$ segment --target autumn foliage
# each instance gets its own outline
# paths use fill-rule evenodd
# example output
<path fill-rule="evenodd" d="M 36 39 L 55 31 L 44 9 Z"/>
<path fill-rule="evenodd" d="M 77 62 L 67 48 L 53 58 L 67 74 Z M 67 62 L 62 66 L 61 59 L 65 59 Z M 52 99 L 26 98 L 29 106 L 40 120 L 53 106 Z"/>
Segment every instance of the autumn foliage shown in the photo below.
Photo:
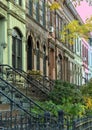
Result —
<path fill-rule="evenodd" d="M 92 31 L 92 21 L 91 23 L 92 18 L 89 19 L 85 22 L 87 23 L 81 24 L 80 25 L 79 21 L 75 20 L 72 21 L 65 26 L 64 27 L 62 31 L 61 32 L 61 39 L 64 43 L 65 37 L 66 39 L 67 35 L 70 40 L 69 44 L 74 44 L 74 40 L 72 40 L 78 37 L 78 36 L 82 38 L 85 38 L 87 41 L 90 36 L 90 32 Z"/>
<path fill-rule="evenodd" d="M 55 1 L 56 2 L 54 2 L 49 6 L 50 8 L 50 10 L 56 10 L 60 8 L 60 4 L 59 3 Z"/>
<path fill-rule="evenodd" d="M 66 23 L 61 31 L 60 30 L 61 35 L 61 39 L 65 44 L 65 40 L 68 36 L 69 44 L 73 45 L 71 44 L 74 44 L 74 39 L 78 38 L 76 37 L 81 37 L 86 39 L 87 41 L 90 36 L 90 32 L 92 32 L 92 17 L 88 18 L 90 19 L 87 19 L 85 23 L 81 23 L 77 20 L 73 20 L 67 24 Z M 58 3 L 60 2 L 55 1 L 48 7 L 52 10 L 56 10 L 60 8 L 64 8 Z M 73 0 L 71 1 L 78 5 L 80 5 L 81 1 L 81 0 L 76 1 L 78 0 Z M 62 2 L 63 4 L 65 0 L 61 0 Z"/>

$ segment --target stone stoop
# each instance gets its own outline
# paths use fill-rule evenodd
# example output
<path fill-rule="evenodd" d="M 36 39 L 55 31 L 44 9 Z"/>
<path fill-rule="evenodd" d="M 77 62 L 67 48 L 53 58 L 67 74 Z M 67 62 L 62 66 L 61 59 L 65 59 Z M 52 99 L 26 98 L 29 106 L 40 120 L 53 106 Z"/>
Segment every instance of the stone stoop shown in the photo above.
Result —
<path fill-rule="evenodd" d="M 7 118 L 10 118 L 11 116 L 11 111 L 5 111 L 7 112 L 2 111 L 2 119 L 6 117 L 7 114 Z M 12 113 L 12 117 L 14 117 L 18 116 L 20 112 L 17 110 L 13 110 Z"/>
<path fill-rule="evenodd" d="M 0 113 L 4 114 L 3 115 L 7 112 L 8 113 L 8 117 L 11 113 L 10 106 L 10 104 L 0 104 Z M 12 116 L 15 116 L 19 114 L 19 110 L 12 110 Z"/>
<path fill-rule="evenodd" d="M 10 111 L 10 104 L 0 104 L 0 112 L 5 111 Z"/>
<path fill-rule="evenodd" d="M 39 88 L 34 87 L 36 86 L 29 85 L 29 87 L 27 88 L 25 88 L 21 86 L 21 89 L 19 86 L 19 90 L 24 94 L 30 98 L 34 100 L 43 100 L 48 98 L 48 96 L 40 90 L 39 89 Z"/>

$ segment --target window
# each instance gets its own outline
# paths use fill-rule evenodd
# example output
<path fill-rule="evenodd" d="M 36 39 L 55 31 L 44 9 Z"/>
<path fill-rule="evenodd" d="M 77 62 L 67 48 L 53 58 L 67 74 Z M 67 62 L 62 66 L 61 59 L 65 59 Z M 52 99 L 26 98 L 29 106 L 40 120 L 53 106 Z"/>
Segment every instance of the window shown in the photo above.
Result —
<path fill-rule="evenodd" d="M 56 37 L 59 38 L 59 17 L 60 16 L 56 15 Z"/>
<path fill-rule="evenodd" d="M 57 14 L 56 15 L 56 37 L 60 39 L 61 39 L 61 35 L 60 32 L 62 31 L 63 21 L 61 17 Z"/>
<path fill-rule="evenodd" d="M 39 42 L 37 42 L 37 47 L 36 52 L 36 56 L 37 60 L 36 58 L 37 64 L 36 63 L 37 67 L 36 65 L 37 70 L 40 70 L 40 51 L 39 46 Z"/>
<path fill-rule="evenodd" d="M 45 5 L 46 1 L 47 0 L 42 0 L 38 1 L 40 0 L 35 1 L 33 0 L 29 0 L 28 4 L 27 5 L 29 13 L 30 17 L 31 16 L 38 22 L 43 26 L 46 27 L 46 3 Z"/>
<path fill-rule="evenodd" d="M 15 68 L 22 68 L 22 39 L 21 35 L 18 30 L 14 29 L 13 28 L 12 39 L 12 66 Z"/>
<path fill-rule="evenodd" d="M 18 1 L 14 0 L 14 3 L 18 3 L 16 2 Z"/>
<path fill-rule="evenodd" d="M 36 6 L 36 20 L 39 21 L 39 1 L 37 1 Z"/>
<path fill-rule="evenodd" d="M 79 50 L 80 47 L 79 38 L 76 38 L 77 50 L 78 53 L 80 49 Z"/>
<path fill-rule="evenodd" d="M 57 63 L 57 77 L 58 79 L 62 79 L 62 58 L 61 54 L 58 54 Z"/>
<path fill-rule="evenodd" d="M 33 11 L 33 0 L 29 0 L 29 15 L 31 15 L 32 17 Z"/>
<path fill-rule="evenodd" d="M 33 60 L 32 54 L 33 46 L 33 40 L 30 34 L 28 37 L 27 44 L 28 48 L 27 49 L 27 68 L 28 70 L 32 70 Z"/>
<path fill-rule="evenodd" d="M 89 38 L 89 43 L 91 47 L 92 45 L 92 38 Z"/>
<path fill-rule="evenodd" d="M 15 63 L 16 57 L 16 50 L 15 48 L 16 44 L 15 46 L 16 42 L 16 39 L 13 35 L 12 38 L 12 64 L 14 68 L 16 67 Z"/>
<path fill-rule="evenodd" d="M 59 37 L 61 40 L 61 33 L 60 32 L 62 31 L 63 25 L 63 19 L 61 17 L 59 20 Z"/>
<path fill-rule="evenodd" d="M 39 1 L 35 1 L 35 3 L 33 0 L 33 17 L 38 23 L 39 21 Z"/>
<path fill-rule="evenodd" d="M 82 43 L 82 59 L 84 56 L 84 45 Z"/>
<path fill-rule="evenodd" d="M 80 43 L 80 56 L 82 56 L 82 46 L 81 39 L 79 45 Z"/>
<path fill-rule="evenodd" d="M 44 44 L 43 49 L 43 74 L 46 75 L 46 48 Z"/>
<path fill-rule="evenodd" d="M 14 0 L 14 4 L 15 3 L 19 5 L 22 6 L 22 0 Z"/>
<path fill-rule="evenodd" d="M 53 11 L 48 9 L 48 16 L 47 21 L 48 19 L 47 23 L 48 21 L 48 27 L 52 26 L 55 27 L 55 21 L 54 17 L 55 19 L 54 12 Z"/>
<path fill-rule="evenodd" d="M 91 65 L 92 67 L 92 52 L 91 54 L 91 59 L 90 57 Z"/>
<path fill-rule="evenodd" d="M 70 46 L 69 42 L 71 43 L 73 39 L 72 38 L 69 40 L 69 29 L 67 29 L 65 33 L 66 33 L 65 36 L 65 44 L 68 48 Z M 68 23 L 64 23 L 65 28 L 66 28 L 67 24 Z"/>
<path fill-rule="evenodd" d="M 46 14 L 45 9 L 46 5 L 45 4 L 45 0 L 42 0 L 42 23 L 45 28 L 46 24 L 46 18 L 45 20 Z"/>
<path fill-rule="evenodd" d="M 22 6 L 22 0 L 19 0 L 19 5 Z"/>

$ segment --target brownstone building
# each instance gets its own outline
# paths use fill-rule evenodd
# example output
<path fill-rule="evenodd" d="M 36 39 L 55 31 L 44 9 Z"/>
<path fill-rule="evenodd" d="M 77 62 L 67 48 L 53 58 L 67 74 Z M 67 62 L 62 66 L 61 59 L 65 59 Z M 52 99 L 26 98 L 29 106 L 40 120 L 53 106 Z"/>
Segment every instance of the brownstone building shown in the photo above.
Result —
<path fill-rule="evenodd" d="M 52 2 L 54 2 L 54 0 L 42 0 L 35 2 L 34 2 L 31 0 L 27 0 L 26 5 L 27 10 L 26 11 L 26 16 L 27 24 L 26 22 L 27 30 L 27 70 L 39 70 L 43 76 L 44 75 L 45 75 L 52 79 L 60 79 L 64 81 L 68 81 L 72 83 L 76 83 L 74 81 L 74 69 L 75 63 L 74 58 L 75 60 L 74 50 L 74 46 L 69 44 L 68 33 L 65 39 L 65 42 L 62 42 L 62 37 L 60 33 L 64 26 L 74 19 L 78 19 L 81 23 L 81 20 L 74 7 L 70 1 L 68 0 L 63 3 L 60 1 L 58 1 L 62 7 L 57 10 L 50 10 L 50 8 L 49 8 Z"/>
<path fill-rule="evenodd" d="M 47 65 L 48 67 L 48 60 L 47 56 L 48 50 L 48 32 L 46 28 L 46 0 L 42 0 L 37 2 L 33 2 L 29 0 L 27 0 L 26 6 L 27 8 L 26 17 L 27 21 L 26 26 L 27 24 L 27 69 L 30 70 L 40 70 L 42 74 L 47 75 L 48 70 L 46 69 L 48 69 Z"/>

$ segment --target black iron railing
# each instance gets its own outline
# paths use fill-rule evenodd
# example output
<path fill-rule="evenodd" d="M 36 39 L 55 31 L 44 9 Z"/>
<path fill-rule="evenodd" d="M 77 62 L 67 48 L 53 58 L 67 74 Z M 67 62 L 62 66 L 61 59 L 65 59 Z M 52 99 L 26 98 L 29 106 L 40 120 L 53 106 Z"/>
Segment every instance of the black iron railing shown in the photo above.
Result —
<path fill-rule="evenodd" d="M 39 75 L 35 74 L 37 75 L 32 75 L 28 73 L 27 73 L 24 71 L 20 69 L 15 69 L 20 72 L 22 76 L 26 78 L 28 80 L 29 80 L 37 85 L 38 88 L 39 86 L 39 90 L 40 89 L 46 94 L 47 94 L 52 90 L 50 89 L 54 86 L 51 85 L 53 85 L 51 81 L 50 83 L 50 79 L 49 81 L 46 77 Z"/>
<path fill-rule="evenodd" d="M 1 77 L 6 80 L 8 80 L 6 81 L 16 86 L 17 87 L 19 88 L 17 89 L 23 90 L 23 91 L 27 96 L 30 95 L 31 90 L 32 91 L 38 90 L 45 94 L 49 94 L 47 93 L 51 90 L 47 87 L 46 87 L 39 81 L 33 77 L 31 76 L 29 77 L 26 72 L 22 71 L 22 70 L 20 71 L 16 69 L 11 67 L 12 66 L 1 64 L 0 65 L 0 77 Z"/>
<path fill-rule="evenodd" d="M 15 87 L 13 86 L 15 85 L 10 84 L 2 78 L 0 76 L 0 90 L 4 92 L 4 94 L 8 96 L 9 98 L 15 100 L 13 101 L 17 101 L 17 105 L 18 104 L 31 112 L 31 108 L 36 107 L 40 110 L 38 111 L 42 111 L 42 113 L 46 111 L 47 110 L 44 110 L 41 106 L 36 103 L 30 98 L 28 97 Z"/>
<path fill-rule="evenodd" d="M 42 75 L 38 74 L 35 74 L 27 73 L 24 71 L 20 69 L 16 69 L 19 71 L 26 77 L 32 80 L 34 80 L 38 83 L 43 86 L 44 90 L 46 89 L 47 90 L 46 93 L 47 91 L 50 92 L 52 90 L 55 84 L 55 81 L 51 79 L 47 76 Z"/>
<path fill-rule="evenodd" d="M 30 120 L 34 120 L 32 121 L 36 120 L 37 122 L 38 118 L 37 117 L 32 115 L 31 113 L 26 110 L 21 106 L 18 104 L 20 103 L 18 103 L 9 97 L 3 92 L 0 90 L 0 96 L 4 97 L 5 99 L 6 97 L 6 101 L 7 99 L 9 106 L 10 104 L 10 110 L 9 110 L 6 112 L 5 112 L 2 110 L 0 114 L 0 127 L 1 127 L 7 130 L 8 128 L 8 130 L 12 130 L 12 128 L 15 128 L 18 124 L 18 127 L 22 128 L 23 126 L 25 129 L 26 125 L 24 124 L 28 124 L 28 118 Z M 13 106 L 16 106 L 16 108 L 15 110 Z M 23 121 L 22 124 L 21 126 L 21 121 Z"/>
<path fill-rule="evenodd" d="M 39 128 L 46 128 L 47 121 L 48 123 L 52 123 L 51 122 L 55 123 L 55 119 L 54 121 L 49 115 L 48 117 L 48 113 L 47 115 L 45 111 L 45 115 L 44 113 L 42 117 L 42 115 L 34 115 L 29 112 L 26 110 L 15 101 L 9 97 L 4 93 L 0 90 L 0 96 L 1 96 L 7 99 L 10 106 L 10 110 L 6 111 L 6 112 L 2 110 L 0 113 L 0 129 L 3 130 L 37 130 L 35 129 L 40 130 Z M 16 109 L 13 108 L 13 106 L 16 106 Z"/>
<path fill-rule="evenodd" d="M 73 130 L 92 130 L 92 116 L 87 116 L 89 117 L 80 118 L 73 121 Z"/>
<path fill-rule="evenodd" d="M 75 120 L 70 118 L 67 118 L 67 116 L 64 116 L 64 114 L 62 110 L 61 109 L 58 113 L 58 117 L 57 118 L 53 117 L 53 120 L 51 114 L 48 112 L 43 113 L 43 117 L 42 115 L 38 115 L 34 116 L 32 115 L 22 107 L 15 101 L 14 101 L 5 94 L 0 90 L 0 97 L 1 95 L 4 96 L 9 101 L 10 107 L 10 111 L 6 112 L 4 112 L 4 111 L 0 113 L 0 128 L 3 130 L 91 130 L 92 128 L 92 119 L 91 115 L 90 117 L 79 118 Z M 12 109 L 14 104 L 15 107 L 16 105 L 16 110 L 14 109 Z"/>

